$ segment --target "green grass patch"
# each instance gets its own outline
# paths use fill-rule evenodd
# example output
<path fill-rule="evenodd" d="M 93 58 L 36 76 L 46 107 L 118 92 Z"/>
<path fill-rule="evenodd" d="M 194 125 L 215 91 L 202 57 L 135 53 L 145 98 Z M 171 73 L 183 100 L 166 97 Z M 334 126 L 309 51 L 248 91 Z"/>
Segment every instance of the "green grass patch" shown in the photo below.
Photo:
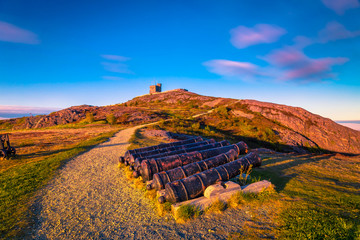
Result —
<path fill-rule="evenodd" d="M 360 173 L 357 169 L 360 162 L 360 157 L 349 157 L 338 155 L 325 154 L 319 155 L 308 154 L 299 156 L 293 155 L 262 155 L 263 163 L 262 169 L 254 169 L 252 174 L 263 179 L 269 179 L 274 184 L 286 203 L 282 208 L 282 212 L 280 216 L 281 225 L 281 237 L 287 239 L 360 239 L 360 197 L 359 193 L 360 185 L 359 181 L 360 177 Z"/>
<path fill-rule="evenodd" d="M 177 222 L 179 223 L 183 223 L 187 221 L 198 217 L 201 213 L 200 209 L 199 209 L 193 205 L 187 204 L 180 206 L 178 210 L 177 209 L 177 214 L 178 215 L 174 216 Z"/>
<path fill-rule="evenodd" d="M 166 142 L 164 141 L 159 139 L 154 137 L 155 138 L 150 138 L 143 136 L 142 132 L 145 130 L 141 129 L 137 129 L 134 134 L 133 134 L 129 140 L 130 145 L 128 148 L 128 150 L 145 147 L 155 145 L 156 145 Z"/>
<path fill-rule="evenodd" d="M 284 225 L 283 237 L 287 239 L 332 239 L 336 240 L 345 239 L 359 239 L 359 234 L 360 232 L 359 225 L 348 219 L 344 217 L 333 214 L 333 213 L 322 208 L 317 207 L 310 208 L 306 206 L 304 207 L 295 205 L 293 209 L 288 209 L 287 212 L 282 214 Z"/>

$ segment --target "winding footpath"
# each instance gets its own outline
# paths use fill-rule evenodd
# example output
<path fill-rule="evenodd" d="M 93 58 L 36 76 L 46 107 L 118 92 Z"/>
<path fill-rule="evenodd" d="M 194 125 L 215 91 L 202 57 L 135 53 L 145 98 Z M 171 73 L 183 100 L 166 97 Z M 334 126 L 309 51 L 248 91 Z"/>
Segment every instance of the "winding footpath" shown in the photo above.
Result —
<path fill-rule="evenodd" d="M 144 198 L 141 191 L 131 187 L 122 170 L 118 168 L 118 158 L 125 153 L 129 145 L 128 140 L 139 126 L 120 131 L 108 141 L 97 146 L 89 151 L 70 160 L 51 181 L 48 185 L 38 192 L 35 202 L 32 207 L 35 223 L 28 239 L 227 239 L 229 232 L 239 232 L 247 217 L 241 211 L 233 210 L 225 211 L 220 218 L 208 216 L 203 216 L 189 224 L 177 224 L 173 221 L 158 217 L 150 201 Z"/>

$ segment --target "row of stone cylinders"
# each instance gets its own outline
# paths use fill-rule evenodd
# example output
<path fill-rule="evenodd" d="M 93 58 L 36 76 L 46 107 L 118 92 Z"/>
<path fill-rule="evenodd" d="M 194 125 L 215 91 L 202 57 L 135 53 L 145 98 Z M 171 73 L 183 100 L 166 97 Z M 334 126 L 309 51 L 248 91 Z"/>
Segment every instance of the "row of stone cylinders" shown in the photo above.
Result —
<path fill-rule="evenodd" d="M 217 143 L 214 139 L 205 140 L 200 137 L 197 137 L 186 140 L 130 150 L 127 151 L 124 156 L 120 157 L 120 162 L 130 165 L 130 169 L 134 170 L 134 177 L 142 176 L 144 182 L 152 180 L 147 186 L 147 190 L 154 188 L 158 190 L 165 189 L 165 195 L 159 198 L 160 202 L 168 201 L 174 203 L 189 200 L 201 196 L 207 187 L 219 181 L 226 181 L 234 177 L 239 174 L 241 170 L 245 171 L 250 167 L 257 167 L 261 165 L 261 160 L 257 154 L 252 152 L 238 159 L 239 155 L 248 153 L 248 145 L 244 142 L 240 142 L 232 145 L 226 140 Z"/>

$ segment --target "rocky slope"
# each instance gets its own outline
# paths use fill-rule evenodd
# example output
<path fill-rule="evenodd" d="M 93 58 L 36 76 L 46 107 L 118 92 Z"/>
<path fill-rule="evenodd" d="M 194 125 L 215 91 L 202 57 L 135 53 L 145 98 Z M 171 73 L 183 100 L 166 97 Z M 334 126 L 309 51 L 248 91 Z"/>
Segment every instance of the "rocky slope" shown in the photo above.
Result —
<path fill-rule="evenodd" d="M 338 124 L 331 120 L 309 112 L 301 108 L 282 105 L 251 100 L 242 100 L 241 103 L 254 113 L 258 113 L 280 125 L 287 127 L 285 129 L 278 128 L 282 140 L 290 145 L 294 145 L 316 147 L 332 151 L 346 153 L 360 153 L 360 132 Z"/>
<path fill-rule="evenodd" d="M 159 105 L 171 108 L 181 107 L 194 107 L 205 110 L 213 108 L 226 107 L 230 116 L 226 117 L 228 121 L 247 119 L 253 120 L 253 124 L 259 124 L 255 128 L 266 121 L 269 126 L 275 134 L 279 136 L 281 143 L 290 146 L 298 152 L 302 152 L 303 149 L 308 148 L 322 149 L 336 152 L 356 154 L 360 154 L 360 132 L 338 124 L 331 120 L 312 113 L 301 108 L 252 100 L 242 100 L 204 96 L 182 90 L 175 90 L 167 92 L 141 96 L 129 101 L 128 104 L 134 104 L 135 102 L 140 106 L 154 106 Z M 211 121 L 206 122 L 211 124 Z"/>
<path fill-rule="evenodd" d="M 88 113 L 93 115 L 95 121 L 106 120 L 110 113 L 114 115 L 118 123 L 123 123 L 133 125 L 141 124 L 141 123 L 159 120 L 163 118 L 162 113 L 142 108 L 134 107 L 128 107 L 121 105 L 114 105 L 101 107 L 86 105 L 72 107 L 55 112 L 48 115 L 40 115 L 0 121 L 0 131 L 2 129 L 10 128 L 15 130 L 22 129 L 35 129 L 71 123 L 77 123 L 85 119 Z"/>
<path fill-rule="evenodd" d="M 299 152 L 305 148 L 313 148 L 345 153 L 360 154 L 360 132 L 340 125 L 331 120 L 309 112 L 301 108 L 250 100 L 242 100 L 204 96 L 179 89 L 161 93 L 139 96 L 123 104 L 100 107 L 85 105 L 68 108 L 48 115 L 6 120 L 0 121 L 0 126 L 9 126 L 13 129 L 36 128 L 48 127 L 63 124 L 80 122 L 86 118 L 87 113 L 91 113 L 96 120 L 105 120 L 111 113 L 115 116 L 118 123 L 130 124 L 134 125 L 146 122 L 169 118 L 174 112 L 180 116 L 186 117 L 214 109 L 214 113 L 200 118 L 207 124 L 211 124 L 216 127 L 222 122 L 226 122 L 228 127 L 220 130 L 233 131 L 240 133 L 255 133 L 249 136 L 261 139 L 262 134 L 259 129 L 266 130 L 268 134 L 275 134 L 279 144 L 286 144 Z M 216 114 L 217 110 L 225 111 L 226 114 Z M 247 128 L 243 132 L 241 128 Z"/>

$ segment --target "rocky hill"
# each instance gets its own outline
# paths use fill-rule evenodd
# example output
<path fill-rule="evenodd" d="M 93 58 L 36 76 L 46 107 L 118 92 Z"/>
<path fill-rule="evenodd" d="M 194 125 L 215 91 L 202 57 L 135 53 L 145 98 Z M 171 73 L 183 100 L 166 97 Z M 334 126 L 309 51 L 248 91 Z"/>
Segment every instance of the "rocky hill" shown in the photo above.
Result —
<path fill-rule="evenodd" d="M 242 100 L 241 103 L 251 112 L 257 113 L 266 118 L 274 121 L 280 127 L 275 127 L 279 132 L 281 139 L 286 143 L 290 145 L 307 146 L 314 146 L 331 151 L 347 153 L 360 153 L 360 132 L 340 125 L 331 120 L 309 112 L 301 108 L 269 103 L 261 102 L 253 100 Z"/>
<path fill-rule="evenodd" d="M 113 114 L 119 124 L 137 124 L 171 118 L 186 118 L 201 113 L 207 113 L 197 119 L 203 127 L 209 126 L 220 131 L 229 132 L 234 135 L 288 146 L 301 153 L 304 149 L 322 149 L 336 152 L 356 154 L 360 154 L 360 132 L 340 125 L 331 120 L 309 112 L 301 108 L 250 100 L 242 100 L 204 96 L 179 89 L 156 94 L 140 96 L 122 104 L 100 107 L 84 105 L 68 108 L 48 115 L 6 120 L 0 121 L 0 129 L 5 126 L 15 129 L 34 128 L 41 128 L 64 124 L 82 122 L 90 112 L 96 121 L 106 120 L 107 116 Z"/>
<path fill-rule="evenodd" d="M 15 130 L 24 129 L 34 129 L 57 126 L 58 125 L 63 125 L 71 123 L 78 123 L 85 120 L 88 114 L 90 114 L 94 117 L 94 121 L 106 121 L 108 116 L 113 114 L 119 124 L 126 124 L 135 125 L 147 122 L 160 120 L 164 118 L 163 113 L 147 109 L 135 107 L 128 107 L 121 105 L 102 106 L 104 107 L 85 105 L 71 107 L 46 115 L 39 115 L 35 116 L 4 120 L 0 121 L 0 129 L 11 129 Z"/>

